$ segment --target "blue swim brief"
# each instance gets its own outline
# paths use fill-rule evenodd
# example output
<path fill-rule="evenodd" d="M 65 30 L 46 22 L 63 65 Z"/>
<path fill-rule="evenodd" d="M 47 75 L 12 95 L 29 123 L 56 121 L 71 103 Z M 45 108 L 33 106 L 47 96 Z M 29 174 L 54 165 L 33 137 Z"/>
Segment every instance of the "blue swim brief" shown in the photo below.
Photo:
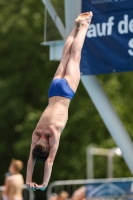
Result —
<path fill-rule="evenodd" d="M 67 80 L 64 78 L 56 78 L 55 80 L 54 78 L 50 86 L 48 93 L 48 98 L 55 96 L 61 96 L 67 98 L 72 99 L 75 93 L 73 91 L 68 84 Z"/>

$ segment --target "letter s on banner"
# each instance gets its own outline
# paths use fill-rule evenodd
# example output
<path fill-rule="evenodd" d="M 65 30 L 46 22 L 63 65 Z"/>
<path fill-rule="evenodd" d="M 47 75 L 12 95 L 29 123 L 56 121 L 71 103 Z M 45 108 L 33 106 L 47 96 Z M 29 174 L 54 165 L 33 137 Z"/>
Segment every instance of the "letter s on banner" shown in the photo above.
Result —
<path fill-rule="evenodd" d="M 128 44 L 131 49 L 132 47 L 132 51 L 130 48 L 128 51 L 129 55 L 133 56 L 133 38 L 131 39 L 130 40 Z"/>

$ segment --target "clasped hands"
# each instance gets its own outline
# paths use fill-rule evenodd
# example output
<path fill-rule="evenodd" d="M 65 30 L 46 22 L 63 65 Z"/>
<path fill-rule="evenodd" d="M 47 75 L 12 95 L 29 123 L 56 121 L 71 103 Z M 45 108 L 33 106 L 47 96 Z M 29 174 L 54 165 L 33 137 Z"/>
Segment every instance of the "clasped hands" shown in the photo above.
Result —
<path fill-rule="evenodd" d="M 29 182 L 31 183 L 26 183 L 27 188 L 30 190 L 34 191 L 39 190 L 44 191 L 46 189 L 46 185 L 43 184 L 39 185 L 34 182 Z"/>

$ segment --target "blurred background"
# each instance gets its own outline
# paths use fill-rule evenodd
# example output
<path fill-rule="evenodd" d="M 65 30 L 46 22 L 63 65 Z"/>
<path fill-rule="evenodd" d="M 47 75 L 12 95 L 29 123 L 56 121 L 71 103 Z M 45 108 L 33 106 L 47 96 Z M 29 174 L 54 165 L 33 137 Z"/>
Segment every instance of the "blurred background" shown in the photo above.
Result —
<path fill-rule="evenodd" d="M 21 159 L 25 165 L 22 173 L 25 178 L 26 174 L 26 167 L 29 154 L 32 133 L 40 117 L 48 102 L 47 95 L 48 89 L 59 62 L 49 61 L 49 47 L 41 46 L 40 43 L 43 42 L 44 32 L 44 6 L 41 1 L 29 0 L 9 0 L 1 0 L 0 3 L 0 185 L 4 185 L 4 175 L 8 170 L 8 166 L 10 162 L 11 158 Z M 111 148 L 116 146 L 92 102 L 88 96 L 81 82 L 76 94 L 70 106 L 69 113 L 69 119 L 66 127 L 62 134 L 59 149 L 54 164 L 50 182 L 57 180 L 82 179 L 87 179 L 86 168 L 86 149 L 88 145 L 95 144 L 99 148 Z M 133 72 L 127 72 L 125 73 L 120 73 L 104 75 L 99 75 L 98 77 L 104 89 L 131 137 L 133 138 L 133 88 Z M 115 157 L 113 171 L 114 177 L 130 177 L 132 176 L 122 157 Z M 106 157 L 94 156 L 94 178 L 106 178 Z M 33 179 L 36 183 L 41 183 L 43 178 L 43 165 L 40 163 L 36 163 Z M 58 6 L 61 0 L 52 1 L 63 20 L 64 15 Z M 45 192 L 37 192 L 35 194 L 38 199 L 45 199 Z M 55 36 L 54 26 L 51 21 L 50 26 L 53 26 L 53 31 L 49 33 L 51 38 Z"/>

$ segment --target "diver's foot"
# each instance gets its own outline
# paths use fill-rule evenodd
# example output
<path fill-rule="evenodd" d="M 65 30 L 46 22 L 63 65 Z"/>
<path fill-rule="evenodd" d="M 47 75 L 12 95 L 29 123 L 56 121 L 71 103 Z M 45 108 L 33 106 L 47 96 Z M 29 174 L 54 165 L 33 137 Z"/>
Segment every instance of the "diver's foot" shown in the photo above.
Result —
<path fill-rule="evenodd" d="M 80 26 L 80 24 L 86 24 L 86 22 L 89 26 L 90 25 L 93 14 L 91 11 L 89 12 L 82 13 L 76 18 L 75 23 L 77 26 Z"/>

